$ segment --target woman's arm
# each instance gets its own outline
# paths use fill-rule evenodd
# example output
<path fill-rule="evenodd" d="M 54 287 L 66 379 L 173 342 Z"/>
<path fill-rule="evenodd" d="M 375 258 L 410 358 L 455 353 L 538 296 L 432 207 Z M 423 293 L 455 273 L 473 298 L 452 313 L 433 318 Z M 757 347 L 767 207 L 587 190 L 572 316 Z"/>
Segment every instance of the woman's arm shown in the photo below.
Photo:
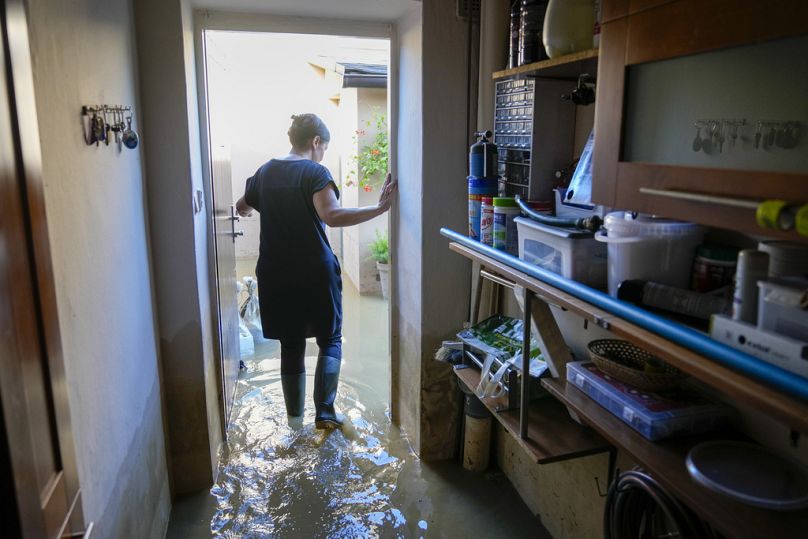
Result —
<path fill-rule="evenodd" d="M 236 210 L 239 215 L 243 217 L 247 217 L 251 215 L 253 208 L 247 204 L 244 196 L 240 197 L 236 204 Z"/>
<path fill-rule="evenodd" d="M 397 181 L 393 181 L 389 173 L 382 188 L 378 204 L 374 206 L 369 206 L 357 208 L 344 208 L 340 207 L 333 188 L 324 188 L 313 195 L 314 206 L 320 218 L 330 227 L 344 227 L 356 225 L 370 220 L 384 213 L 390 208 L 397 189 Z"/>

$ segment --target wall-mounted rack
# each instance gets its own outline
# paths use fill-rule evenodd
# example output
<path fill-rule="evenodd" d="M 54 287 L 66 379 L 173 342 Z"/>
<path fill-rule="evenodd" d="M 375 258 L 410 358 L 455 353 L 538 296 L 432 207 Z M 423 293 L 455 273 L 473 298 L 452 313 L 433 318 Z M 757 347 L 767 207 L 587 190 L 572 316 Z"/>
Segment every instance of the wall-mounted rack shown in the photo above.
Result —
<path fill-rule="evenodd" d="M 130 149 L 135 149 L 139 142 L 139 135 L 132 129 L 133 111 L 132 106 L 100 104 L 102 105 L 82 105 L 81 114 L 82 126 L 85 142 L 88 146 L 94 144 L 99 147 L 102 142 L 108 147 L 113 139 L 120 151 L 124 146 Z"/>

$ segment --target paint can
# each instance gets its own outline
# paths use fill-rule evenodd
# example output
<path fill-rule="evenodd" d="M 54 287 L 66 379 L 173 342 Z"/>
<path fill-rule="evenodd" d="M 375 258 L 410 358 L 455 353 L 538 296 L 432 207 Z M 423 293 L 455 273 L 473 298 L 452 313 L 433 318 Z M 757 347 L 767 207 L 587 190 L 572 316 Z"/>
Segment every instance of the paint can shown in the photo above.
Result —
<path fill-rule="evenodd" d="M 493 234 L 494 214 L 493 197 L 482 196 L 481 201 L 480 234 L 480 241 L 486 245 L 493 246 Z"/>
<path fill-rule="evenodd" d="M 468 188 L 469 196 L 468 200 L 469 216 L 469 237 L 475 240 L 479 241 L 481 237 L 481 232 L 480 228 L 481 222 L 481 205 L 483 196 L 490 197 L 496 194 L 497 188 L 497 179 L 488 179 L 468 176 Z"/>
<path fill-rule="evenodd" d="M 507 252 L 518 257 L 518 233 L 517 226 L 514 219 L 522 214 L 513 197 L 493 197 L 494 214 L 493 237 L 493 247 Z"/>

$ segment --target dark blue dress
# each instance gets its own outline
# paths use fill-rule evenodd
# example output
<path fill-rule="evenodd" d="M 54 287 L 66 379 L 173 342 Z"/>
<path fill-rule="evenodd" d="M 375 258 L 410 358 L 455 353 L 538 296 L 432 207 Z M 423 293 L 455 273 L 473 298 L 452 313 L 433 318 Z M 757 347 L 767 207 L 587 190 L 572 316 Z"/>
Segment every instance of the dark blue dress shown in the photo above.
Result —
<path fill-rule="evenodd" d="M 309 160 L 283 160 L 273 159 L 260 167 L 246 183 L 245 202 L 260 213 L 260 251 L 256 269 L 263 334 L 267 338 L 286 340 L 314 337 L 324 339 L 341 333 L 342 309 L 341 302 L 342 292 L 341 269 L 327 238 L 323 221 L 318 217 L 313 201 L 313 194 L 325 188 L 333 188 L 339 198 L 339 191 L 326 167 Z"/>

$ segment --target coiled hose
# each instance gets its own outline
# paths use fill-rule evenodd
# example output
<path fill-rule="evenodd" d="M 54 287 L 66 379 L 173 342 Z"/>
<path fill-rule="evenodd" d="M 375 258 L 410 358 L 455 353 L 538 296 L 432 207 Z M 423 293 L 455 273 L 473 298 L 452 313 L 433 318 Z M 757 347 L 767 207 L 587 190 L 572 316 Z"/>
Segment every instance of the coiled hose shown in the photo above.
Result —
<path fill-rule="evenodd" d="M 545 215 L 537 212 L 531 208 L 517 195 L 514 197 L 517 204 L 523 213 L 530 218 L 538 222 L 546 225 L 567 228 L 575 228 L 587 230 L 591 232 L 595 232 L 602 226 L 602 220 L 599 216 L 595 215 L 585 218 L 563 218 Z"/>
<path fill-rule="evenodd" d="M 621 474 L 611 485 L 608 492 L 604 514 L 603 530 L 605 539 L 633 539 L 651 537 L 678 537 L 684 539 L 712 539 L 716 537 L 711 528 L 660 486 L 650 475 L 638 470 L 633 470 Z"/>

